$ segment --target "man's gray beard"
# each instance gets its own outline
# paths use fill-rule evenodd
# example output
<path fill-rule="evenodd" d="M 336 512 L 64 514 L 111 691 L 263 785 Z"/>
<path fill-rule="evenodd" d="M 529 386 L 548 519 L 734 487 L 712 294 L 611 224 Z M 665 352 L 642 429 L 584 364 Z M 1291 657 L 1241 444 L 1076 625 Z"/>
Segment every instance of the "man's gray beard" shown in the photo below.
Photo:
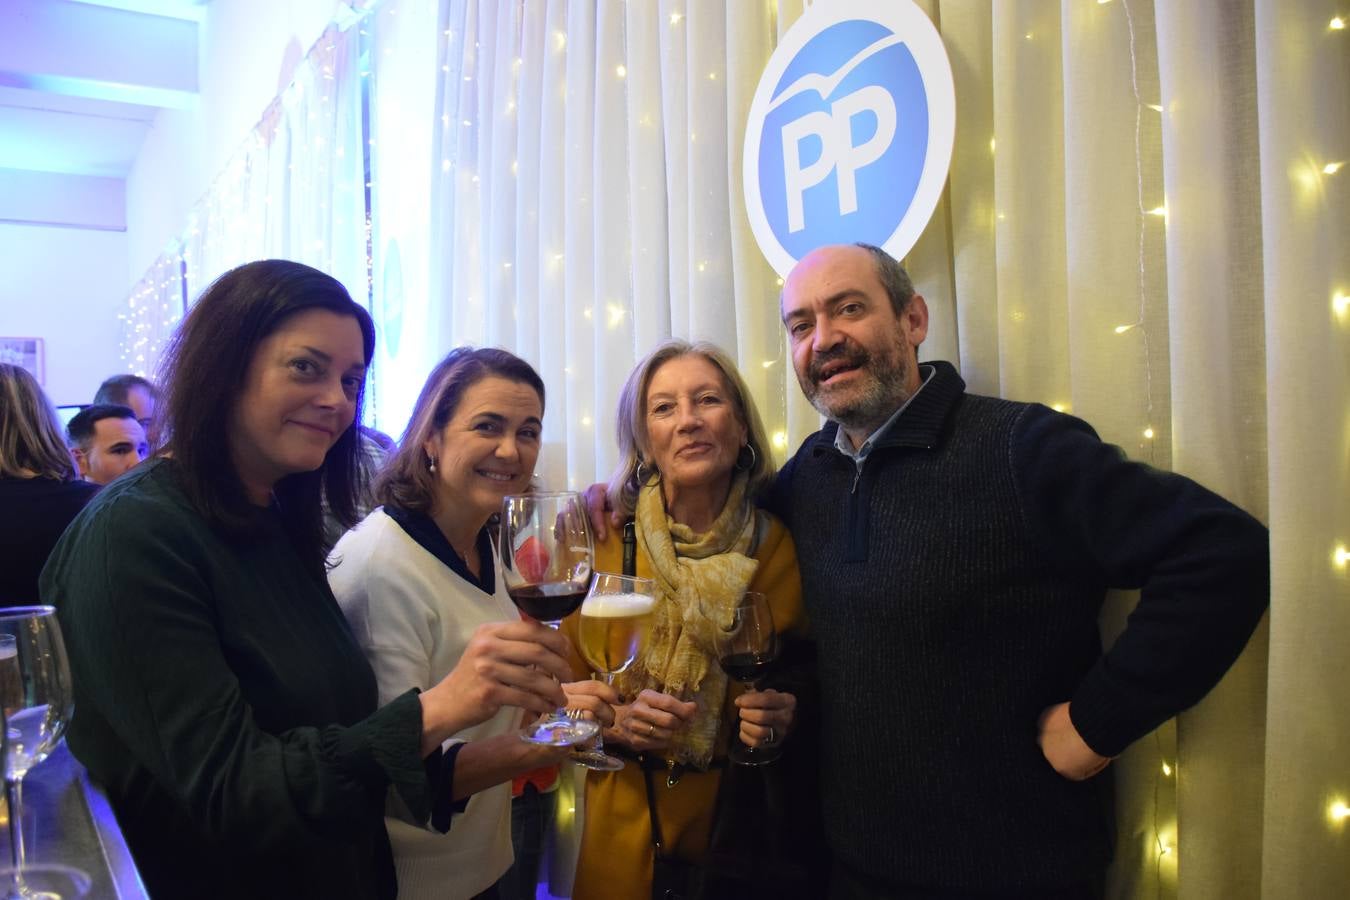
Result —
<path fill-rule="evenodd" d="M 847 431 L 870 434 L 887 421 L 909 397 L 905 384 L 906 369 L 902 359 L 894 366 L 879 361 L 872 355 L 863 370 L 872 379 L 860 396 L 844 405 L 828 406 L 819 387 L 812 383 L 802 384 L 803 390 L 812 406 L 825 417 L 837 422 Z"/>

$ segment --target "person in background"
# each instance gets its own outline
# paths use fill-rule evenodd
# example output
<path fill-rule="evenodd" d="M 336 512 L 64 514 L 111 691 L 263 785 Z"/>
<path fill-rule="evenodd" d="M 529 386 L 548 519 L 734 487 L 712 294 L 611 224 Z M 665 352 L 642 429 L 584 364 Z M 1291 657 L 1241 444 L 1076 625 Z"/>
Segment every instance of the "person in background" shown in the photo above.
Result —
<path fill-rule="evenodd" d="M 614 725 L 603 732 L 605 750 L 631 760 L 621 771 L 587 774 L 584 829 L 573 895 L 576 900 L 653 897 L 654 852 L 647 778 L 667 857 L 692 867 L 704 862 L 712 834 L 728 744 L 737 734 L 749 747 L 784 741 L 795 723 L 796 696 L 780 691 L 746 691 L 722 672 L 716 655 L 713 619 L 729 623 L 732 611 L 746 590 L 762 592 L 770 602 L 775 628 L 786 643 L 805 638 L 806 626 L 793 541 L 777 518 L 756 509 L 756 498 L 773 482 L 774 468 L 761 419 L 733 362 L 714 345 L 669 341 L 638 363 L 621 389 L 616 424 L 621 461 L 609 485 L 609 500 L 622 517 L 635 519 L 637 575 L 656 580 L 657 598 L 650 634 L 634 663 L 613 682 L 626 702 L 616 708 Z M 613 529 L 596 547 L 596 570 L 622 572 L 622 540 Z M 575 636 L 579 613 L 564 621 L 564 630 Z M 574 672 L 587 672 L 586 662 L 574 656 Z"/>
<path fill-rule="evenodd" d="M 122 374 L 109 377 L 100 385 L 93 400 L 93 404 L 110 404 L 131 407 L 135 417 L 151 442 L 151 446 L 156 446 L 156 409 L 160 398 L 158 388 L 149 380 L 136 374 Z"/>
<path fill-rule="evenodd" d="M 97 485 L 80 481 L 51 404 L 32 375 L 18 366 L 0 363 L 0 553 L 0 606 L 36 605 L 39 601 L 38 575 L 62 532 L 97 491 Z"/>
<path fill-rule="evenodd" d="M 321 490 L 339 517 L 352 522 L 358 448 L 354 429 L 376 336 L 369 316 L 334 278 L 300 263 L 265 259 L 230 270 L 210 285 L 184 319 L 165 357 L 165 452 L 102 490 L 60 540 L 40 578 L 41 598 L 58 608 L 73 674 L 75 710 L 68 732 L 69 749 L 107 793 L 147 889 L 155 897 L 395 897 L 397 888 L 383 812 L 391 789 L 418 823 L 448 829 L 456 780 L 455 753 L 442 742 L 510 706 L 545 713 L 566 699 L 554 678 L 569 678 L 566 641 L 550 630 L 520 622 L 480 627 L 461 663 L 443 679 L 378 704 L 376 680 L 327 585 L 322 547 Z"/>
<path fill-rule="evenodd" d="M 520 614 L 504 588 L 489 520 L 501 510 L 504 496 L 528 490 L 541 445 L 545 385 L 531 366 L 503 349 L 456 348 L 432 371 L 415 405 L 407 431 L 376 484 L 376 499 L 383 505 L 339 541 L 329 558 L 329 583 L 374 671 L 381 701 L 441 680 L 470 654 L 478 627 L 521 622 Z M 448 900 L 498 896 L 496 884 L 511 864 L 511 781 L 515 776 L 565 759 L 569 749 L 533 745 L 520 739 L 520 711 L 504 707 L 493 717 L 454 734 L 450 740 L 458 749 L 453 792 L 461 807 L 448 834 L 431 833 L 397 809 L 387 818 L 401 898 L 444 898 Z M 570 709 L 587 709 L 603 723 L 611 723 L 613 692 L 598 682 L 564 685 Z"/>
<path fill-rule="evenodd" d="M 145 433 L 130 407 L 108 404 L 96 404 L 84 408 L 71 419 L 67 426 L 67 433 L 73 454 L 81 475 L 85 480 L 98 485 L 105 485 L 143 461 L 150 454 Z"/>

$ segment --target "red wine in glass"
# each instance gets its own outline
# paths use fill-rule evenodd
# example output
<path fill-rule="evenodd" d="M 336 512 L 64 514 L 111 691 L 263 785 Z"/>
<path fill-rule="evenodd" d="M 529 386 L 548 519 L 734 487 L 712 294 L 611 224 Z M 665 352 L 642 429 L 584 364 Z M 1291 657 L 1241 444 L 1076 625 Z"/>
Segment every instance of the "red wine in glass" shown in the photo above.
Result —
<path fill-rule="evenodd" d="M 758 690 L 760 681 L 765 677 L 777 655 L 778 642 L 767 597 L 757 592 L 746 592 L 732 612 L 729 623 L 714 621 L 714 631 L 719 662 L 728 677 L 744 684 L 752 690 Z M 749 747 L 737 739 L 727 754 L 734 763 L 746 765 L 761 765 L 775 761 L 782 753 L 778 744 L 762 744 L 757 747 Z"/>
<path fill-rule="evenodd" d="M 586 590 L 576 591 L 569 585 L 540 584 L 523 586 L 515 589 L 508 589 L 508 593 L 518 608 L 536 620 L 547 623 L 559 621 L 574 612 L 582 603 L 586 595 Z"/>
<path fill-rule="evenodd" d="M 557 629 L 562 619 L 582 604 L 592 579 L 593 545 L 587 512 L 579 494 L 572 492 L 549 493 L 535 492 L 504 497 L 499 545 L 504 586 L 518 609 L 549 627 Z M 520 737 L 528 742 L 556 746 L 571 746 L 586 742 L 600 730 L 595 721 L 571 718 L 561 709 L 524 728 Z"/>

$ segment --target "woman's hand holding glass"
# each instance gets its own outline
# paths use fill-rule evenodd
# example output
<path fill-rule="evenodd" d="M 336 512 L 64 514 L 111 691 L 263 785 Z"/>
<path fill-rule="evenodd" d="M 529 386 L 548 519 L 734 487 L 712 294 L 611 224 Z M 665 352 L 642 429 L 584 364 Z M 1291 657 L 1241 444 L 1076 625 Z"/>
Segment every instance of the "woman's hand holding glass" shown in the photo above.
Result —
<path fill-rule="evenodd" d="M 654 690 L 648 689 L 642 691 L 631 704 L 620 706 L 615 710 L 615 726 L 605 732 L 605 738 L 625 745 L 638 752 L 658 751 L 668 749 L 677 733 L 692 722 L 697 712 L 697 702 L 683 701 L 671 695 Z"/>
<path fill-rule="evenodd" d="M 752 748 L 776 744 L 782 741 L 791 729 L 795 717 L 796 699 L 792 694 L 769 689 L 762 691 L 747 691 L 736 698 L 735 703 L 739 711 L 739 736 L 742 743 Z"/>
<path fill-rule="evenodd" d="M 504 706 L 511 706 L 539 714 L 547 714 L 567 702 L 561 681 L 572 678 L 567 638 L 556 630 L 534 623 L 521 620 L 480 626 L 454 669 L 441 682 L 421 694 L 423 710 L 423 755 L 430 753 L 448 737 L 492 717 Z"/>

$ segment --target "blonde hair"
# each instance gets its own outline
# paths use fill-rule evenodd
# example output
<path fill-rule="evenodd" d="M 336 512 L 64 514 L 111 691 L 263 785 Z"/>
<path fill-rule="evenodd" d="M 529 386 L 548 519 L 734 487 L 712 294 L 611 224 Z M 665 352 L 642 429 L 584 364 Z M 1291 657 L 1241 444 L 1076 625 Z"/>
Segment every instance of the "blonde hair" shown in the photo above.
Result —
<path fill-rule="evenodd" d="M 702 357 L 719 370 L 736 416 L 747 432 L 747 444 L 753 452 L 753 460 L 748 468 L 747 496 L 752 502 L 773 482 L 776 472 L 764 427 L 752 397 L 733 360 L 720 348 L 709 342 L 691 343 L 677 338 L 663 343 L 637 364 L 621 389 L 616 419 L 616 435 L 621 461 L 609 482 L 608 491 L 611 505 L 627 517 L 634 513 L 639 489 L 656 473 L 650 460 L 651 453 L 649 436 L 646 427 L 646 396 L 656 371 L 668 361 L 687 356 Z"/>
<path fill-rule="evenodd" d="M 76 470 L 69 450 L 63 438 L 56 414 L 49 400 L 33 376 L 21 367 L 9 364 L 0 364 L 0 476 L 26 478 L 36 476 L 62 481 L 74 480 Z"/>

